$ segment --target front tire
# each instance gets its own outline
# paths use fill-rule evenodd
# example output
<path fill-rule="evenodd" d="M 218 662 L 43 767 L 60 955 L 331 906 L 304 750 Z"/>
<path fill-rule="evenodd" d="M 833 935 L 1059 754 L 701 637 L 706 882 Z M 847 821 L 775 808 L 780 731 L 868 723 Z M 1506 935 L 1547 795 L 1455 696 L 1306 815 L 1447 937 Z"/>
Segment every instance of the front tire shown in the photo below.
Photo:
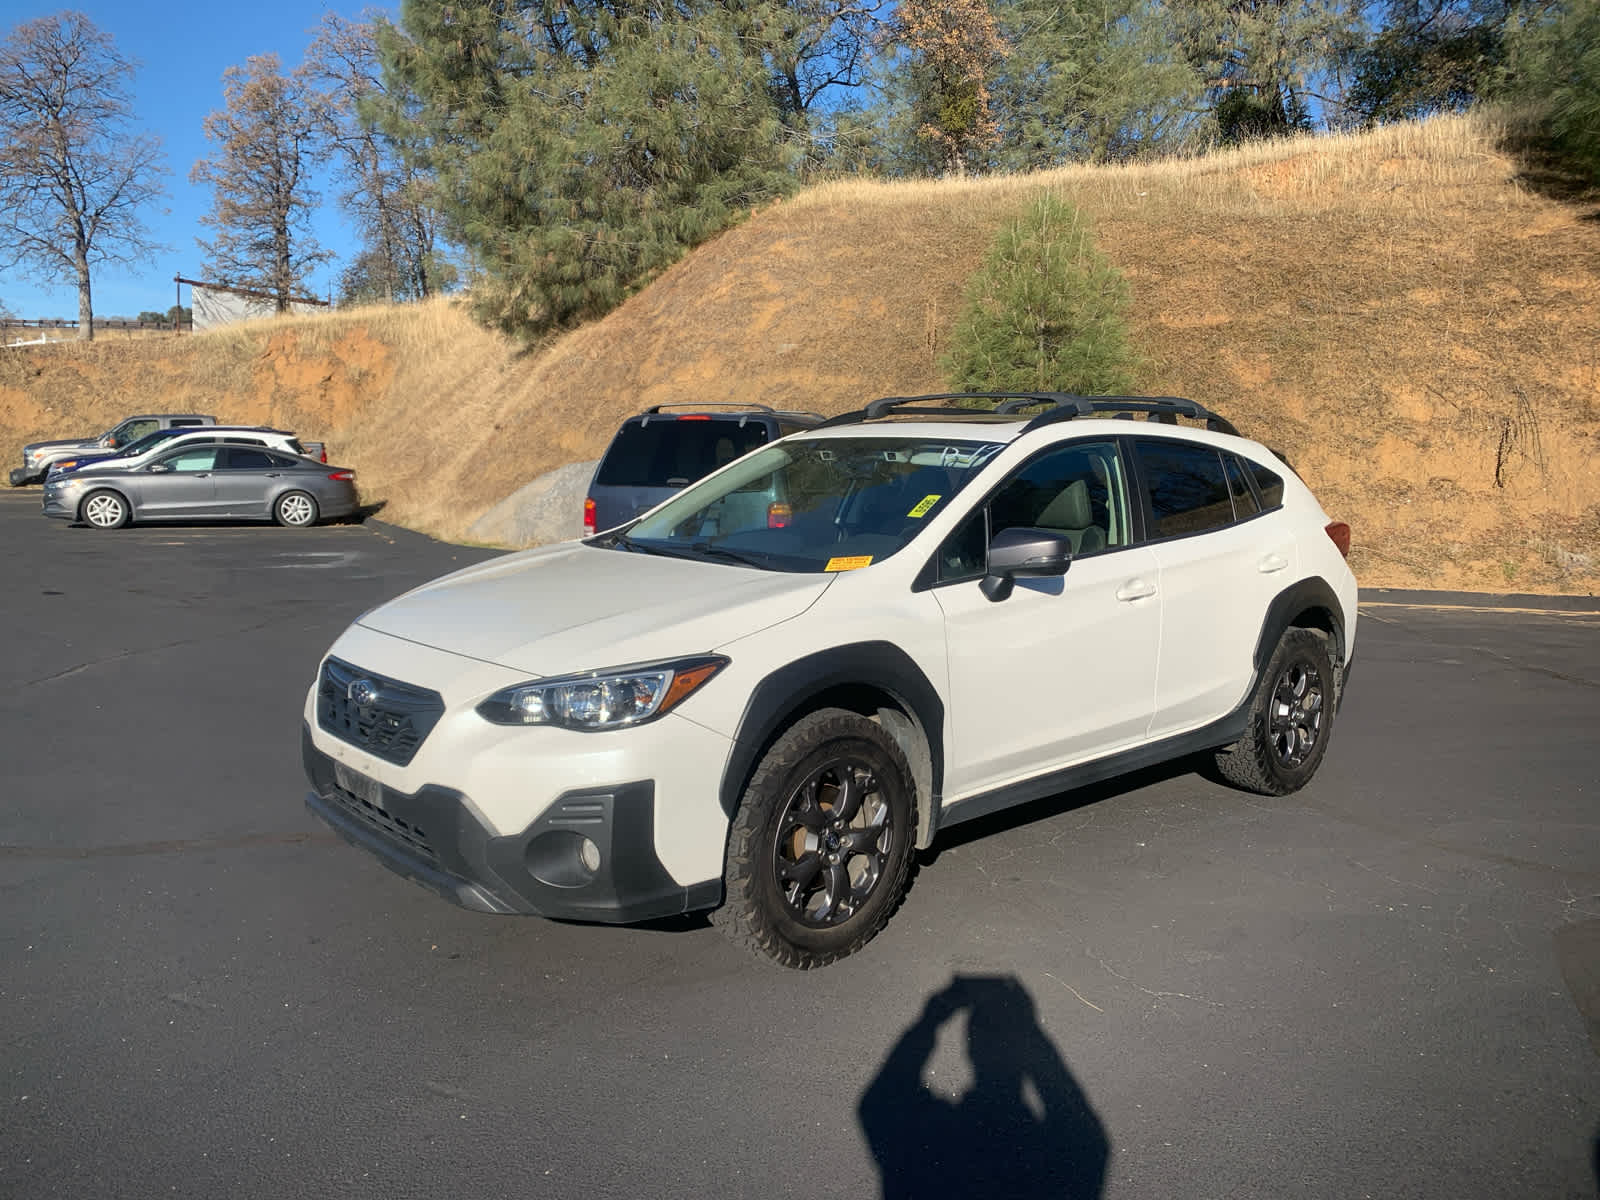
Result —
<path fill-rule="evenodd" d="M 879 932 L 900 903 L 908 884 L 917 829 L 911 770 L 903 752 L 882 725 L 843 709 L 825 709 L 801 718 L 778 738 L 756 768 L 732 822 L 725 872 L 726 899 L 712 918 L 734 941 L 785 966 L 806 969 L 822 966 L 857 951 Z"/>
<path fill-rule="evenodd" d="M 1310 781 L 1325 755 L 1335 711 L 1335 682 L 1326 636 L 1306 628 L 1286 629 L 1257 684 L 1251 704 L 1245 736 L 1233 746 L 1216 754 L 1216 767 L 1227 780 L 1240 788 L 1265 795 L 1284 795 L 1297 790 Z"/>
<path fill-rule="evenodd" d="M 301 491 L 291 491 L 279 497 L 274 504 L 273 511 L 274 518 L 278 524 L 287 527 L 302 528 L 314 525 L 319 515 L 317 503 L 311 495 Z"/>
<path fill-rule="evenodd" d="M 128 502 L 118 493 L 107 490 L 96 490 L 85 497 L 79 510 L 81 518 L 84 522 L 97 529 L 112 530 L 120 528 L 127 524 L 130 516 Z"/>

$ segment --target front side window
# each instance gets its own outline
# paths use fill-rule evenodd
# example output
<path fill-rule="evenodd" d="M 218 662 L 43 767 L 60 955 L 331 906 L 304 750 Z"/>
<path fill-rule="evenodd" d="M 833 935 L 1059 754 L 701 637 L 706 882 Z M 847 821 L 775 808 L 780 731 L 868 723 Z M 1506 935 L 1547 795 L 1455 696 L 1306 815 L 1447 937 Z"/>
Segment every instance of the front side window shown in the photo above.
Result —
<path fill-rule="evenodd" d="M 909 543 L 991 459 L 1002 443 L 890 436 L 793 439 L 758 450 L 721 475 L 692 488 L 625 531 L 601 543 L 637 551 L 738 562 L 771 570 L 825 572 L 858 569 L 887 558 Z"/>
<path fill-rule="evenodd" d="M 1225 527 L 1235 520 L 1232 498 L 1220 451 L 1200 444 L 1140 439 L 1136 445 L 1154 521 L 1150 536 L 1155 539 L 1190 535 Z"/>
<path fill-rule="evenodd" d="M 107 444 L 116 447 L 122 447 L 158 429 L 159 422 L 152 419 L 130 420 L 115 429 L 108 437 Z"/>
<path fill-rule="evenodd" d="M 173 472 L 185 473 L 214 470 L 217 451 L 215 446 L 206 446 L 201 448 L 185 450 L 165 457 L 159 462 Z"/>
<path fill-rule="evenodd" d="M 988 543 L 996 534 L 1014 527 L 1038 528 L 1063 534 L 1071 540 L 1074 557 L 1082 557 L 1129 544 L 1127 494 L 1121 458 L 1114 442 L 1076 442 L 1045 452 L 1020 468 L 942 544 L 937 559 L 938 578 L 944 582 L 981 576 L 986 568 Z"/>

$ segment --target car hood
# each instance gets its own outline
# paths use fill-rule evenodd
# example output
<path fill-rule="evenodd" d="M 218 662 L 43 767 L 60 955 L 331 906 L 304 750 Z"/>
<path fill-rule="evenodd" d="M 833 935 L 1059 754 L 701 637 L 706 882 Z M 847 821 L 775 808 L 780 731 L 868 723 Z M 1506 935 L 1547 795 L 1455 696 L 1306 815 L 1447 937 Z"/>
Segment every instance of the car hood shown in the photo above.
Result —
<path fill-rule="evenodd" d="M 712 562 L 645 555 L 569 542 L 490 561 L 428 583 L 362 616 L 357 624 L 419 644 L 510 667 L 534 677 L 564 674 L 707 651 L 799 615 L 825 591 L 835 576 L 770 572 Z"/>
<path fill-rule="evenodd" d="M 28 444 L 23 447 L 24 454 L 37 450 L 67 447 L 91 447 L 95 446 L 100 435 L 92 435 L 88 437 L 48 440 Z"/>

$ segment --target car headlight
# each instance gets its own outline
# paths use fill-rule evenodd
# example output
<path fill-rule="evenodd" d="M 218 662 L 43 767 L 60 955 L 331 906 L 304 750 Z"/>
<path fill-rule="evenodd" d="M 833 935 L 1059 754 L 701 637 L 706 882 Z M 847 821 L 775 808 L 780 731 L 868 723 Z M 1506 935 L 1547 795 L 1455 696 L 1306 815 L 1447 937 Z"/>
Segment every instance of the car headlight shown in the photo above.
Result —
<path fill-rule="evenodd" d="M 476 711 L 487 720 L 499 725 L 553 725 L 575 730 L 594 731 L 638 725 L 666 714 L 703 685 L 732 660 L 720 655 L 703 655 L 690 658 L 529 682 L 503 689 L 480 703 Z"/>

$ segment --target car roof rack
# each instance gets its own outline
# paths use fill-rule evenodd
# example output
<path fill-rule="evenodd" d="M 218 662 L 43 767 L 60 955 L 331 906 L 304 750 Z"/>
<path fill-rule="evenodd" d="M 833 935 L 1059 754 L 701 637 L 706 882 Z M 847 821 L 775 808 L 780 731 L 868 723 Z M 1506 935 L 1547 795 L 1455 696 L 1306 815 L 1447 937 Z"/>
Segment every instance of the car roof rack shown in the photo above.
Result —
<path fill-rule="evenodd" d="M 651 416 L 666 416 L 665 409 L 674 408 L 686 408 L 698 411 L 709 409 L 727 409 L 732 411 L 721 415 L 747 417 L 753 415 L 770 415 L 776 417 L 791 417 L 820 422 L 824 420 L 821 414 L 803 410 L 776 410 L 765 404 L 732 401 L 716 402 L 683 401 L 679 402 L 665 402 L 651 406 L 636 415 L 642 424 L 648 424 Z"/>
<path fill-rule="evenodd" d="M 963 392 L 880 398 L 855 411 L 836 416 L 824 422 L 821 428 L 906 416 L 928 416 L 974 418 L 992 418 L 998 416 L 1020 416 L 1024 410 L 1042 406 L 1046 410 L 1030 419 L 1022 432 L 1060 421 L 1108 413 L 1122 419 L 1133 419 L 1135 413 L 1144 413 L 1149 421 L 1175 425 L 1179 416 L 1204 421 L 1208 430 L 1238 436 L 1238 431 L 1229 421 L 1192 400 L 1176 397 L 1130 396 L 1087 396 L 1057 392 Z M 990 400 L 998 402 L 989 409 L 951 405 L 920 407 L 924 402 Z"/>

